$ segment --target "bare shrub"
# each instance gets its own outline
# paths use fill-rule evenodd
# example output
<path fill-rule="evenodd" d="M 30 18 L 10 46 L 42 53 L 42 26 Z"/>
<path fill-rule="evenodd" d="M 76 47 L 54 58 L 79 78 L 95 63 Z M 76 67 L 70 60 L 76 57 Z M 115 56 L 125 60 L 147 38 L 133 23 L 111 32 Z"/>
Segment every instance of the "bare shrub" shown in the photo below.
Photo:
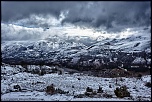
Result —
<path fill-rule="evenodd" d="M 16 91 L 21 91 L 21 87 L 18 85 L 14 85 L 15 92 Z"/>
<path fill-rule="evenodd" d="M 59 73 L 57 74 L 62 75 L 62 71 L 59 70 Z"/>
<path fill-rule="evenodd" d="M 150 89 L 151 85 L 151 82 L 146 82 L 145 86 L 149 87 Z"/>
<path fill-rule="evenodd" d="M 114 90 L 115 95 L 120 98 L 126 97 L 130 97 L 130 93 L 128 91 L 126 86 L 123 86 L 119 88 L 117 86 L 116 90 Z"/>
<path fill-rule="evenodd" d="M 103 91 L 101 87 L 99 85 L 98 91 L 97 89 L 97 93 L 103 93 Z"/>
<path fill-rule="evenodd" d="M 52 95 L 57 93 L 61 94 L 65 94 L 69 93 L 69 91 L 65 91 L 58 88 L 56 90 L 53 84 L 49 85 L 51 86 L 47 86 L 45 92 Z"/>
<path fill-rule="evenodd" d="M 109 84 L 109 88 L 112 88 L 111 84 Z"/>
<path fill-rule="evenodd" d="M 82 79 L 78 78 L 76 79 L 80 80 Z"/>
<path fill-rule="evenodd" d="M 93 89 L 89 87 L 87 87 L 86 90 L 86 92 L 93 92 Z"/>
<path fill-rule="evenodd" d="M 53 84 L 49 85 L 51 86 L 47 86 L 45 92 L 52 95 L 53 94 L 55 94 L 55 89 Z"/>
<path fill-rule="evenodd" d="M 93 92 L 93 89 L 89 87 L 88 88 L 87 86 L 86 91 L 84 94 L 87 96 L 91 97 Z"/>
<path fill-rule="evenodd" d="M 137 76 L 138 77 L 136 78 L 141 80 L 142 78 L 142 74 L 139 73 Z"/>
<path fill-rule="evenodd" d="M 120 81 L 124 81 L 124 80 L 121 76 Z"/>
<path fill-rule="evenodd" d="M 97 92 L 95 91 L 92 92 L 93 95 L 97 95 Z"/>

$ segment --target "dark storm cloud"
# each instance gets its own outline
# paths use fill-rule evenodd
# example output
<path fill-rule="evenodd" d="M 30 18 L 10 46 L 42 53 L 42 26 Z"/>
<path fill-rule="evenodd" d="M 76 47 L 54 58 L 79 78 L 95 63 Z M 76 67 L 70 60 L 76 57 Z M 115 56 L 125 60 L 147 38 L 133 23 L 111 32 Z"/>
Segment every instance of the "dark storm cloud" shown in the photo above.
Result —
<path fill-rule="evenodd" d="M 92 4 L 90 4 L 90 7 L 82 6 L 77 9 L 75 9 L 76 11 L 71 10 L 70 12 L 69 10 L 69 14 L 66 19 L 63 20 L 63 22 L 70 22 L 75 23 L 82 22 L 87 23 L 94 26 L 95 27 L 106 26 L 108 30 L 109 29 L 115 27 L 119 25 L 134 26 L 149 25 L 150 23 L 150 14 L 151 16 L 150 6 L 149 2 L 100 2 L 96 2 Z"/>
<path fill-rule="evenodd" d="M 64 10 L 71 8 L 72 8 L 73 4 L 74 5 L 76 4 L 73 2 L 60 2 L 62 1 L 58 2 L 47 2 L 49 1 L 42 2 L 34 1 L 36 2 L 29 1 L 31 2 L 23 1 L 19 2 L 19 1 L 14 2 L 8 1 L 9 2 L 5 1 L 5 3 L 3 0 L 2 5 L 2 20 L 4 21 L 15 20 L 17 19 L 29 17 L 29 15 L 34 14 L 45 14 L 49 13 L 55 16 L 56 17 L 58 17 L 59 16 L 61 11 Z"/>
<path fill-rule="evenodd" d="M 92 2 L 76 2 L 72 1 L 72 2 L 65 1 L 61 2 L 62 1 L 52 2 L 22 2 L 8 2 L 4 1 L 6 2 L 2 2 L 2 21 L 6 22 L 29 17 L 32 14 L 36 14 L 34 15 L 41 14 L 50 14 L 56 17 L 57 18 L 59 18 L 60 13 L 64 10 L 68 10 L 69 11 L 65 19 L 62 20 L 62 25 L 66 22 L 71 23 L 77 25 L 83 25 L 93 27 L 99 27 L 103 26 L 107 28 L 108 29 L 115 28 L 119 26 L 129 26 L 129 27 L 133 26 L 137 26 L 150 25 L 151 20 L 150 19 L 151 13 L 151 9 L 150 2 L 124 2 L 112 1 L 108 2 L 104 1 Z"/>

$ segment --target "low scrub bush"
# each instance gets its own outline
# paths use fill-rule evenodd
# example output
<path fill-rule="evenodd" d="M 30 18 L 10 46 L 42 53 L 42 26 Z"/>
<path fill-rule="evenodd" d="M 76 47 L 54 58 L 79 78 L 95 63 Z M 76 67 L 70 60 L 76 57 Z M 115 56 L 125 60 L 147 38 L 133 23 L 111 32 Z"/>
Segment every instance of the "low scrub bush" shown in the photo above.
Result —
<path fill-rule="evenodd" d="M 93 89 L 89 87 L 87 87 L 86 90 L 86 92 L 93 92 Z"/>
<path fill-rule="evenodd" d="M 148 82 L 144 85 L 150 88 L 151 86 L 151 82 Z"/>
<path fill-rule="evenodd" d="M 69 93 L 67 90 L 67 92 L 60 89 L 58 87 L 56 90 L 53 84 L 49 86 L 47 86 L 45 91 L 47 94 L 51 94 L 52 95 L 57 93 L 61 94 L 65 94 Z"/>
<path fill-rule="evenodd" d="M 130 93 L 128 91 L 126 86 L 122 86 L 123 87 L 118 88 L 120 87 L 117 87 L 116 90 L 114 90 L 115 95 L 120 98 L 126 97 L 130 97 Z"/>
<path fill-rule="evenodd" d="M 18 85 L 14 85 L 15 92 L 16 91 L 21 91 L 21 87 Z"/>
<path fill-rule="evenodd" d="M 97 93 L 103 93 L 103 91 L 101 87 L 99 85 L 98 91 L 97 89 Z"/>
<path fill-rule="evenodd" d="M 55 94 L 55 89 L 53 84 L 51 85 L 46 87 L 46 88 L 45 92 L 52 95 L 53 94 Z"/>

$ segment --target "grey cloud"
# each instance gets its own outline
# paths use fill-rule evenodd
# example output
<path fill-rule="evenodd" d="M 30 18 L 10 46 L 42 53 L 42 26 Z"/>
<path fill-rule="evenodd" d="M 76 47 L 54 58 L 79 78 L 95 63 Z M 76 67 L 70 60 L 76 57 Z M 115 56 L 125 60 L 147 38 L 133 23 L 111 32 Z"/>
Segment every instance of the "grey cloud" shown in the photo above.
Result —
<path fill-rule="evenodd" d="M 30 29 L 25 27 L 19 26 L 8 24 L 6 24 L 2 23 L 1 26 L 2 26 L 1 29 L 1 40 L 4 41 L 19 40 L 36 40 L 41 38 L 42 36 L 42 34 L 40 34 L 44 31 L 40 28 L 30 28 Z"/>
<path fill-rule="evenodd" d="M 65 19 L 62 22 L 62 24 L 67 23 L 71 23 L 77 25 L 95 27 L 99 27 L 104 26 L 108 29 L 110 29 L 119 26 L 137 26 L 150 25 L 151 19 L 150 21 L 151 14 L 151 10 L 150 1 L 148 2 L 142 1 L 144 2 L 131 2 L 109 1 L 87 2 L 81 1 L 77 2 L 71 1 L 73 2 L 64 1 L 48 2 L 50 1 L 44 2 L 12 2 L 8 2 L 4 1 L 6 2 L 2 2 L 2 21 L 7 22 L 11 20 L 13 21 L 19 19 L 26 18 L 33 14 L 38 15 L 36 14 L 41 14 L 45 15 L 46 14 L 50 14 L 54 16 L 58 19 L 60 14 L 62 10 L 68 10 L 69 12 Z"/>
<path fill-rule="evenodd" d="M 99 27 L 102 25 L 107 27 L 107 29 L 113 28 L 113 27 L 112 23 L 114 22 L 118 25 L 134 26 L 149 25 L 150 25 L 150 18 L 151 12 L 145 12 L 148 10 L 150 11 L 150 6 L 149 2 L 98 2 L 98 4 L 91 5 L 93 6 L 89 8 L 79 8 L 80 10 L 78 11 L 81 11 L 77 17 L 77 14 L 79 13 L 76 13 L 71 10 L 71 11 L 68 16 L 63 22 L 70 22 L 75 23 L 75 21 L 79 22 L 84 21 L 85 23 L 89 23 L 91 25 L 95 27 Z M 87 19 L 84 17 L 88 17 Z M 85 16 L 83 15 L 84 13 L 85 15 Z M 90 15 L 91 14 L 93 15 Z"/>
<path fill-rule="evenodd" d="M 10 1 L 3 1 L 2 4 L 2 20 L 5 21 L 20 19 L 25 17 L 29 17 L 32 14 L 49 14 L 49 13 L 57 17 L 59 17 L 61 11 L 65 9 L 71 8 L 75 3 L 73 2 L 74 3 L 69 2 L 69 3 L 61 1 L 60 2 L 56 2 L 50 1 L 52 2 L 46 1 L 42 2 L 38 1 L 32 2 L 34 1 L 12 1 L 14 2 Z"/>

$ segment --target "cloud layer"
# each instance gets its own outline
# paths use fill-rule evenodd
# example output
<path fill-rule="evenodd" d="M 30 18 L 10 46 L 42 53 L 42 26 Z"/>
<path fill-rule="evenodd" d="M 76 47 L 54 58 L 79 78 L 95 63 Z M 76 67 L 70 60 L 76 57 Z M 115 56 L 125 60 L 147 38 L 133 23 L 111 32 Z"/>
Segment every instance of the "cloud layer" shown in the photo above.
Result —
<path fill-rule="evenodd" d="M 151 19 L 150 20 L 151 14 L 151 9 L 150 2 L 136 2 L 112 1 L 97 1 L 99 2 L 81 1 L 78 2 L 74 1 L 60 1 L 52 2 L 54 1 L 48 2 L 50 1 L 40 2 L 28 2 L 22 1 L 18 2 L 18 1 L 11 2 L 3 1 L 2 4 L 2 22 L 16 22 L 20 20 L 20 21 L 23 19 L 28 21 L 26 22 L 22 22 L 22 24 L 37 25 L 47 27 L 47 26 L 51 26 L 50 22 L 42 22 L 45 20 L 35 20 L 30 16 L 33 15 L 40 15 L 43 17 L 41 18 L 49 19 L 45 16 L 50 15 L 54 17 L 61 22 L 61 24 L 69 23 L 80 26 L 84 26 L 97 28 L 102 27 L 106 27 L 107 30 L 117 30 L 127 26 L 127 27 L 138 26 L 146 26 L 150 25 Z M 61 20 L 61 14 L 64 15 L 64 19 Z"/>

